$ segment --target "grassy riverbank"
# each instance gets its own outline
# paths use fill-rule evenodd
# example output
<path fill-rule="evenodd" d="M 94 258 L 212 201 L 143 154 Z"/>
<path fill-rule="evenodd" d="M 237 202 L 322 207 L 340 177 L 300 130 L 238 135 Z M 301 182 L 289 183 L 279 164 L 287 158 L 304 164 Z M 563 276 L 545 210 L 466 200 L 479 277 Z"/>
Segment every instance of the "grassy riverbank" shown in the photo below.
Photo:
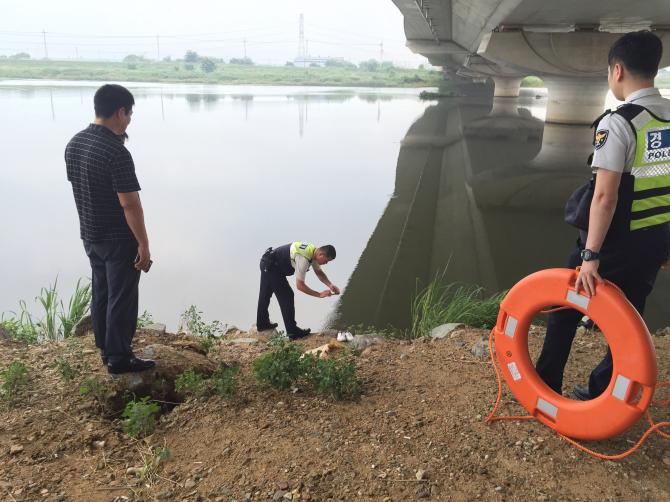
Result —
<path fill-rule="evenodd" d="M 0 78 L 13 79 L 89 80 L 102 81 L 197 83 L 241 85 L 302 85 L 335 86 L 396 87 L 429 87 L 438 86 L 443 78 L 441 72 L 427 69 L 407 69 L 390 66 L 378 68 L 374 70 L 365 70 L 355 67 L 319 67 L 271 66 L 213 63 L 207 66 L 200 62 L 188 63 L 181 61 L 161 62 L 141 61 L 132 63 L 114 62 L 0 60 Z"/>

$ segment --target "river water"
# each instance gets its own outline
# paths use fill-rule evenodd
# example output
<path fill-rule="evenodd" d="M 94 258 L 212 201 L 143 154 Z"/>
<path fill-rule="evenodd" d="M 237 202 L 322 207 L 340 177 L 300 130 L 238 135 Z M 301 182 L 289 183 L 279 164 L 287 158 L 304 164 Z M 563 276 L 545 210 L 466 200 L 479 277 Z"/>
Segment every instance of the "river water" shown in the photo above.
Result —
<path fill-rule="evenodd" d="M 259 280 L 258 261 L 263 249 L 296 240 L 335 244 L 339 257 L 323 269 L 344 295 L 320 300 L 296 293 L 297 323 L 315 329 L 332 322 L 341 327 L 358 323 L 402 326 L 408 322 L 410 297 L 418 282 L 425 283 L 446 267 L 446 279 L 481 285 L 492 291 L 508 288 L 531 271 L 564 264 L 576 234 L 562 222 L 562 207 L 569 193 L 589 176 L 584 161 L 591 147 L 588 127 L 544 124 L 545 90 L 524 90 L 520 98 L 469 97 L 429 102 L 419 100 L 418 90 L 184 85 L 127 83 L 137 99 L 127 145 L 135 160 L 155 264 L 140 284 L 140 308 L 174 329 L 187 306 L 196 304 L 207 320 L 216 319 L 245 328 L 254 323 Z M 21 298 L 37 313 L 34 295 L 58 277 L 60 294 L 67 298 L 76 279 L 91 273 L 79 238 L 76 212 L 63 161 L 63 150 L 69 138 L 92 120 L 92 98 L 98 82 L 0 81 L 0 106 L 4 119 L 0 127 L 0 211 L 3 227 L 0 269 L 0 311 L 15 311 Z M 664 271 L 649 302 L 647 319 L 652 328 L 669 323 L 670 273 Z M 281 316 L 273 300 L 270 317 L 281 323 Z M 310 272 L 307 284 L 318 290 L 319 283 Z"/>

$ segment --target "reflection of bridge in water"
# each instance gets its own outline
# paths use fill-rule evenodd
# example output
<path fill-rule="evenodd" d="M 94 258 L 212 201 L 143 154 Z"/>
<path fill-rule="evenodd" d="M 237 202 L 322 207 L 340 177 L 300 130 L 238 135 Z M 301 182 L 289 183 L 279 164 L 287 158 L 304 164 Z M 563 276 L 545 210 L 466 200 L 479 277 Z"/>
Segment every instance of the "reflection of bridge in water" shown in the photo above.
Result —
<path fill-rule="evenodd" d="M 397 163 L 395 190 L 352 275 L 333 318 L 333 324 L 343 326 L 359 324 L 404 326 L 408 324 L 411 299 L 417 283 L 425 285 L 447 266 L 446 281 L 482 285 L 492 292 L 508 288 L 525 275 L 540 269 L 564 265 L 577 232 L 563 222 L 563 206 L 569 194 L 590 175 L 585 162 L 591 148 L 591 133 L 587 126 L 551 124 L 532 117 L 527 107 L 536 106 L 534 96 L 523 93 L 520 98 L 461 98 L 445 99 L 430 107 L 410 128 L 402 143 Z M 669 277 L 661 277 L 650 302 L 647 319 L 653 324 L 667 321 L 668 309 L 660 300 L 670 292 Z"/>

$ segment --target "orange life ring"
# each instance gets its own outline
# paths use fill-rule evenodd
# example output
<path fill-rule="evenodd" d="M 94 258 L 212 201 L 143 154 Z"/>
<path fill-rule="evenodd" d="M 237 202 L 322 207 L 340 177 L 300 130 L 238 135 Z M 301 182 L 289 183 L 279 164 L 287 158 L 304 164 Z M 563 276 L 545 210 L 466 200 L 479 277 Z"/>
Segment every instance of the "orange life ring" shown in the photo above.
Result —
<path fill-rule="evenodd" d="M 509 292 L 502 302 L 494 331 L 496 354 L 507 384 L 520 404 L 541 422 L 562 434 L 576 439 L 595 440 L 610 438 L 623 432 L 639 420 L 651 402 L 657 379 L 657 368 L 655 352 L 648 329 L 641 317 L 617 286 L 612 283 L 598 284 L 593 298 L 575 291 L 576 271 L 568 269 L 548 269 L 530 275 L 518 282 Z M 535 314 L 549 306 L 567 306 L 588 315 L 602 331 L 611 349 L 613 361 L 613 376 L 609 386 L 603 394 L 590 401 L 571 400 L 556 393 L 543 382 L 537 373 L 528 351 L 528 330 Z"/>

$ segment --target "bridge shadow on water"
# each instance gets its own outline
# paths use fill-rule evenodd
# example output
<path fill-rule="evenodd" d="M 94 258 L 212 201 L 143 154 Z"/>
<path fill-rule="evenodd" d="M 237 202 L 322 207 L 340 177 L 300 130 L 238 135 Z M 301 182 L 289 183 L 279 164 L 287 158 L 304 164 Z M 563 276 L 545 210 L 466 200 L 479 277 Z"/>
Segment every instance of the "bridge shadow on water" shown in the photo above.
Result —
<path fill-rule="evenodd" d="M 410 127 L 402 143 L 397 164 L 394 192 L 363 252 L 330 322 L 334 326 L 368 325 L 405 327 L 409 324 L 411 299 L 416 287 L 426 284 L 446 267 L 446 281 L 481 285 L 491 292 L 507 289 L 524 276 L 540 269 L 565 266 L 569 252 L 577 236 L 576 231 L 563 222 L 563 207 L 569 194 L 589 177 L 586 159 L 591 150 L 591 132 L 588 126 L 551 124 L 533 116 L 530 110 L 544 107 L 547 101 L 539 101 L 533 92 L 524 92 L 520 98 L 464 97 L 442 99 L 432 106 Z M 662 300 L 670 295 L 670 272 L 661 270 L 654 292 L 648 302 L 646 320 L 652 330 L 668 324 L 670 306 Z"/>

